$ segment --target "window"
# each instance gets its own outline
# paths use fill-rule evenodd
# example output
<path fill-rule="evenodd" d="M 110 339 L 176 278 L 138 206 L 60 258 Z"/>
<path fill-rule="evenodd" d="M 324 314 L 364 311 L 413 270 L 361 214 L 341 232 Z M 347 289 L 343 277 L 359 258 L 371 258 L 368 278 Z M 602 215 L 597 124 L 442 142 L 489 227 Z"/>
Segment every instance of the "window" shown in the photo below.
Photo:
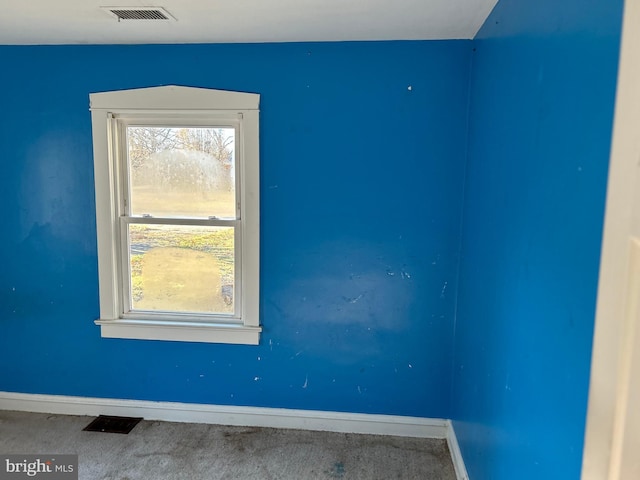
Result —
<path fill-rule="evenodd" d="M 259 179 L 258 116 L 259 95 L 254 94 L 172 86 L 90 94 L 94 150 L 100 305 L 100 319 L 96 320 L 103 337 L 250 344 L 258 344 L 261 329 L 259 324 Z"/>

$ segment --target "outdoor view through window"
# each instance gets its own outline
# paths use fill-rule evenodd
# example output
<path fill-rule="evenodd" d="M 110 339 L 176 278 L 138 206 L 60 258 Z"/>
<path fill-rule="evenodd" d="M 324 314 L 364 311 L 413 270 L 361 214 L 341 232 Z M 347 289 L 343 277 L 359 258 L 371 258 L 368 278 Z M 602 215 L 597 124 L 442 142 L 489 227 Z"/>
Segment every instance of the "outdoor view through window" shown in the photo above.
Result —
<path fill-rule="evenodd" d="M 128 191 L 125 195 L 126 218 L 123 226 L 127 251 L 123 257 L 129 263 L 124 271 L 127 275 L 129 311 L 175 312 L 234 315 L 238 299 L 234 298 L 237 260 L 234 245 L 239 212 L 236 200 L 236 131 L 234 127 L 172 127 L 131 125 L 126 126 Z"/>

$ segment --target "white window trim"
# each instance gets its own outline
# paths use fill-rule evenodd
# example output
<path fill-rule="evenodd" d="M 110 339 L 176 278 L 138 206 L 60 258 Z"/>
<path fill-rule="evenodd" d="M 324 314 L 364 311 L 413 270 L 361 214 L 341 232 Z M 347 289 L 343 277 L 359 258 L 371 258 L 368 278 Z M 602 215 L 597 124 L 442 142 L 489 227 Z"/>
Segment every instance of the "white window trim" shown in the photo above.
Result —
<path fill-rule="evenodd" d="M 235 92 L 176 86 L 162 86 L 149 88 L 95 93 L 89 94 L 93 134 L 99 281 L 100 318 L 94 322 L 101 327 L 101 337 L 217 343 L 249 344 L 258 345 L 261 329 L 259 321 L 259 94 Z M 242 206 L 242 227 L 241 318 L 239 322 L 228 322 L 221 317 L 219 322 L 213 320 L 175 321 L 158 318 L 123 316 L 120 274 L 122 263 L 120 259 L 118 237 L 120 217 L 119 197 L 116 193 L 117 166 L 112 152 L 113 144 L 110 134 L 109 122 L 112 115 L 145 114 L 214 116 L 226 113 L 240 114 L 242 118 L 242 160 L 237 172 L 241 177 L 240 201 Z"/>

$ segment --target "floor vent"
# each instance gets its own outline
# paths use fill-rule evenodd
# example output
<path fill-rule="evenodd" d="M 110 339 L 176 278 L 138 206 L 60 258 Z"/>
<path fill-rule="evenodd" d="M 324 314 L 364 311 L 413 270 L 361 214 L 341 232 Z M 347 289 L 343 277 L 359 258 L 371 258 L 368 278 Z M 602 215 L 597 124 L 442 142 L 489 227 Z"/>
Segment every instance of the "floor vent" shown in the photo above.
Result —
<path fill-rule="evenodd" d="M 82 430 L 95 432 L 114 433 L 127 434 L 144 418 L 130 417 L 124 417 L 100 415 Z"/>
<path fill-rule="evenodd" d="M 162 7 L 101 7 L 101 8 L 119 21 L 124 20 L 175 20 L 175 18 L 171 15 Z"/>

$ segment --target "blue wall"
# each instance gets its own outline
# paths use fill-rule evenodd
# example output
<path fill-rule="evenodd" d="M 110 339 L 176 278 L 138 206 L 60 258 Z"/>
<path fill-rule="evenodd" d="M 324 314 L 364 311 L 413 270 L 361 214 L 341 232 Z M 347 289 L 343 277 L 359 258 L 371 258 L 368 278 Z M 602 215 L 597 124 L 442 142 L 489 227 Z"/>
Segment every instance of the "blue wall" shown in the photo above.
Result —
<path fill-rule="evenodd" d="M 2 102 L 0 200 L 6 222 L 0 240 L 0 390 L 21 392 L 446 417 L 450 415 L 453 319 L 465 155 L 467 101 L 471 41 L 244 45 L 0 47 Z M 89 92 L 177 84 L 261 93 L 262 272 L 261 321 L 265 330 L 259 347 L 103 339 L 93 322 L 98 316 L 97 268 Z"/>
<path fill-rule="evenodd" d="M 454 423 L 471 480 L 579 479 L 580 475 L 603 214 L 614 101 L 621 20 L 622 0 L 501 0 L 474 42 L 469 141 L 463 241 L 455 340 Z"/>

